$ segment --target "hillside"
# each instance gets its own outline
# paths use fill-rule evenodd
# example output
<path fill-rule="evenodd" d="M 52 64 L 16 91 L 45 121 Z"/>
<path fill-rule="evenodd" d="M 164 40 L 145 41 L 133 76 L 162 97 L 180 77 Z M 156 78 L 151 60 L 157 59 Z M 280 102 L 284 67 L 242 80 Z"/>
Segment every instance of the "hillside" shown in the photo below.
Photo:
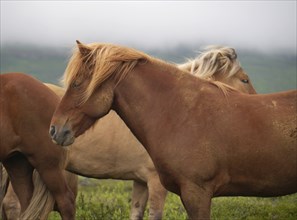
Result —
<path fill-rule="evenodd" d="M 40 47 L 25 45 L 10 45 L 1 47 L 1 65 L 0 69 L 1 73 L 10 72 L 23 72 L 28 73 L 45 82 L 58 83 L 64 71 L 71 53 L 71 48 L 58 48 Z M 269 55 L 251 51 L 237 50 L 239 60 L 241 64 L 250 77 L 254 86 L 259 93 L 268 93 L 282 91 L 292 89 L 296 89 L 297 81 L 297 74 L 296 55 L 291 55 L 283 53 Z M 184 62 L 187 58 L 191 58 L 195 57 L 197 49 L 194 49 L 182 46 L 165 51 L 166 50 L 159 50 L 145 51 L 149 54 L 163 59 L 172 62 L 180 63 Z M 196 48 L 200 47 L 192 47 Z"/>

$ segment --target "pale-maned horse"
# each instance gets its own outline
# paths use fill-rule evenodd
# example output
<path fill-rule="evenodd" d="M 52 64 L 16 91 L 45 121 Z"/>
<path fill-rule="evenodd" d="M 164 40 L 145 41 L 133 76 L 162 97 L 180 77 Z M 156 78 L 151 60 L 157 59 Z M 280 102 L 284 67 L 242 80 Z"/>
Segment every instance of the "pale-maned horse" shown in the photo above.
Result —
<path fill-rule="evenodd" d="M 27 75 L 19 73 L 0 74 L 1 83 L 0 90 L 1 105 L 0 114 L 1 119 L 0 136 L 1 140 L 0 147 L 0 159 L 7 172 L 13 188 L 20 202 L 21 210 L 21 219 L 45 219 L 49 213 L 53 208 L 55 200 L 63 220 L 70 219 L 74 219 L 75 209 L 75 198 L 77 183 L 75 175 L 71 174 L 73 183 L 72 192 L 65 180 L 63 174 L 66 152 L 52 143 L 46 131 L 56 104 L 59 100 L 58 96 L 37 80 Z M 38 171 L 39 175 L 32 171 L 34 168 Z M 3 176 L 1 168 L 1 178 Z"/>
<path fill-rule="evenodd" d="M 189 71 L 194 75 L 204 79 L 208 79 L 214 81 L 218 81 L 226 84 L 235 88 L 239 91 L 246 93 L 252 94 L 256 94 L 256 92 L 250 81 L 249 77 L 242 68 L 237 58 L 236 50 L 230 47 L 216 46 L 208 46 L 207 49 L 194 59 L 187 62 L 183 64 L 177 65 L 180 69 Z"/>
<path fill-rule="evenodd" d="M 74 172 L 81 175 L 100 179 L 104 178 L 121 179 L 134 179 L 132 198 L 131 219 L 142 219 L 147 201 L 149 196 L 150 209 L 149 213 L 150 219 L 161 219 L 166 195 L 166 191 L 160 183 L 159 178 L 151 160 L 145 150 L 133 135 L 116 113 L 110 112 L 107 116 L 100 120 L 93 130 L 79 137 L 76 143 L 72 145 L 69 149 L 67 170 Z M 244 92 L 254 93 L 255 92 L 247 74 L 243 70 L 238 62 L 236 53 L 234 49 L 227 47 L 212 47 L 204 52 L 194 60 L 177 66 L 189 71 L 193 74 L 200 77 L 205 77 L 212 80 L 224 80 L 228 79 L 229 85 L 233 86 Z M 59 87 L 49 84 L 45 84 L 50 88 L 60 97 L 64 96 L 65 90 Z M 206 75 L 205 72 L 211 72 L 211 74 Z"/>
<path fill-rule="evenodd" d="M 211 198 L 218 196 L 277 196 L 295 193 L 297 189 L 296 157 L 297 151 L 297 109 L 296 105 L 297 97 L 297 91 L 290 91 L 266 95 L 249 95 L 241 93 L 229 87 L 223 92 L 222 87 L 212 82 L 195 77 L 182 71 L 175 66 L 154 58 L 134 49 L 108 44 L 101 44 L 97 43 L 85 45 L 78 42 L 79 50 L 75 51 L 65 71 L 65 83 L 67 90 L 53 116 L 49 132 L 54 142 L 60 145 L 66 146 L 71 144 L 100 118 L 109 113 L 111 109 L 115 110 L 147 150 L 157 170 L 163 185 L 169 190 L 179 195 L 191 219 L 210 219 Z"/>

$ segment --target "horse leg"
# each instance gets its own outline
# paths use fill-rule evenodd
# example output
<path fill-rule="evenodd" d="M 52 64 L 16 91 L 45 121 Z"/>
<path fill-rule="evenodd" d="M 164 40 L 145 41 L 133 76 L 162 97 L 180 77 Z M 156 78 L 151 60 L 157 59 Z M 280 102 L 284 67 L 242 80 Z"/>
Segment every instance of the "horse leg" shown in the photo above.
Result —
<path fill-rule="evenodd" d="M 21 212 L 25 211 L 29 204 L 32 197 L 34 186 L 33 187 L 32 176 L 33 168 L 26 158 L 21 154 L 17 154 L 3 162 L 3 164 L 6 169 L 10 179 L 13 189 L 17 196 L 19 200 L 21 207 Z"/>
<path fill-rule="evenodd" d="M 143 217 L 146 205 L 148 198 L 148 189 L 146 184 L 135 181 L 133 181 L 132 201 L 131 215 L 130 218 L 132 220 L 139 220 L 143 219 Z"/>
<path fill-rule="evenodd" d="M 149 195 L 149 219 L 152 220 L 158 220 L 162 219 L 162 217 L 165 201 L 167 193 L 167 191 L 162 185 L 159 178 L 158 174 L 155 175 L 149 179 L 148 183 Z"/>
<path fill-rule="evenodd" d="M 211 197 L 211 193 L 204 188 L 198 186 L 194 184 L 190 183 L 191 184 L 186 184 L 181 187 L 181 199 L 184 206 L 187 212 L 189 219 L 193 220 L 210 219 L 210 213 Z"/>
<path fill-rule="evenodd" d="M 66 182 L 62 172 L 64 172 L 62 170 L 52 167 L 54 168 L 48 169 L 44 169 L 40 167 L 36 167 L 36 169 L 39 173 L 41 178 L 51 193 L 55 200 L 59 211 L 61 216 L 63 220 L 73 220 L 75 217 L 75 201 L 74 194 L 70 189 Z"/>
<path fill-rule="evenodd" d="M 13 220 L 18 220 L 20 215 L 21 209 L 21 207 L 18 199 L 17 196 L 14 191 L 11 184 L 9 184 L 6 195 L 5 196 L 3 200 L 3 215 L 5 216 L 4 219 Z"/>

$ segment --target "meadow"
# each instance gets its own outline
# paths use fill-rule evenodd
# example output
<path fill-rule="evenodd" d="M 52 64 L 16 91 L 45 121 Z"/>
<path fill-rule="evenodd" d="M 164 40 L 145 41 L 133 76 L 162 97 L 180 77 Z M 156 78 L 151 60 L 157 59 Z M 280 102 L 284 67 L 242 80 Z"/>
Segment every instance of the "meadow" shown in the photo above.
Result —
<path fill-rule="evenodd" d="M 76 217 L 79 220 L 120 220 L 129 219 L 130 212 L 132 181 L 102 180 L 97 180 L 80 177 L 79 191 L 76 202 L 77 206 Z M 71 49 L 67 48 L 60 48 L 32 47 L 29 45 L 10 45 L 1 48 L 1 63 L 0 67 L 1 73 L 8 72 L 24 72 L 32 75 L 42 81 L 57 84 L 66 66 Z M 258 52 L 238 50 L 238 58 L 244 68 L 249 75 L 258 93 L 266 93 L 282 91 L 292 89 L 296 89 L 297 85 L 296 60 L 296 55 L 288 54 L 284 52 L 277 54 L 263 54 Z M 246 219 L 251 220 L 266 219 L 293 220 L 297 219 L 297 194 L 273 198 L 231 197 L 214 198 L 212 202 L 211 218 L 219 220 L 228 219 Z M 163 219 L 167 220 L 179 220 L 186 219 L 186 214 L 178 196 L 169 193 L 166 201 Z M 187 58 L 192 58 L 196 55 L 191 48 L 177 48 L 171 51 L 145 51 L 150 54 L 172 62 L 182 63 Z M 52 212 L 49 219 L 54 220 L 61 219 L 57 212 Z M 145 220 L 149 218 L 146 210 Z"/>
<path fill-rule="evenodd" d="M 77 206 L 76 213 L 76 218 L 80 220 L 124 220 L 129 219 L 131 200 L 132 181 L 106 180 L 99 180 L 83 178 L 80 178 L 79 191 L 76 202 Z M 297 194 L 287 196 L 268 198 L 244 197 L 222 197 L 212 199 L 212 204 L 211 217 L 215 220 L 234 220 L 232 219 L 241 220 L 297 220 Z M 187 219 L 186 213 L 178 196 L 172 193 L 169 193 L 166 200 L 163 218 L 165 220 L 182 220 Z M 49 220 L 60 220 L 61 218 L 57 212 L 51 212 Z M 144 220 L 148 220 L 148 210 L 146 211 Z"/>

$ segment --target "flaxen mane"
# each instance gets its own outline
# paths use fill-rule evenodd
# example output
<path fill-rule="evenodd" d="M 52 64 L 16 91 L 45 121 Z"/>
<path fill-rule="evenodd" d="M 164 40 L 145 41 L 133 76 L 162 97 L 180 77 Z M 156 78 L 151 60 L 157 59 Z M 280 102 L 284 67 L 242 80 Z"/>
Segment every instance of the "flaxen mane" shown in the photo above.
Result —
<path fill-rule="evenodd" d="M 187 71 L 196 76 L 204 79 L 209 80 L 214 84 L 222 91 L 225 96 L 227 96 L 229 91 L 234 90 L 233 88 L 229 86 L 214 79 L 215 74 L 224 74 L 226 78 L 231 77 L 239 71 L 242 67 L 237 59 L 237 55 L 235 49 L 229 47 L 217 46 L 208 46 L 204 52 L 201 52 L 199 56 L 194 59 L 189 59 L 186 63 L 177 65 L 181 69 Z"/>
<path fill-rule="evenodd" d="M 100 84 L 110 77 L 114 75 L 118 83 L 136 66 L 139 61 L 147 61 L 158 60 L 144 53 L 131 48 L 124 47 L 111 44 L 92 43 L 84 46 L 87 47 L 88 53 L 83 55 L 78 48 L 75 49 L 66 69 L 62 81 L 65 87 L 74 86 L 79 86 L 84 78 L 89 78 L 90 82 L 85 91 L 80 95 L 78 105 L 85 103 L 96 88 Z M 200 59 L 205 61 L 198 67 L 199 71 L 204 77 L 200 78 L 212 78 L 206 76 L 211 74 L 207 72 L 211 69 L 211 73 L 218 69 L 225 72 L 229 69 L 230 64 L 236 60 L 236 55 L 234 50 L 230 48 L 224 48 L 220 50 L 202 54 Z M 230 87 L 223 84 L 212 82 L 222 90 L 225 95 Z M 229 70 L 232 74 L 236 73 L 240 67 L 239 63 L 238 65 L 233 65 L 231 70 Z M 225 53 L 225 57 L 221 55 Z M 113 73 L 119 73 L 116 75 Z M 220 62 L 217 61 L 218 58 Z"/>
<path fill-rule="evenodd" d="M 198 57 L 183 64 L 178 65 L 179 68 L 191 72 L 192 74 L 204 79 L 209 79 L 213 80 L 214 74 L 216 73 L 225 74 L 227 78 L 230 77 L 237 73 L 241 68 L 239 61 L 237 60 L 237 56 L 236 51 L 232 48 L 228 47 L 216 46 L 210 46 L 206 48 L 206 51 L 202 52 Z"/>
<path fill-rule="evenodd" d="M 92 79 L 85 92 L 81 98 L 81 104 L 85 102 L 90 96 L 93 92 L 95 88 L 112 75 L 116 72 L 121 73 L 116 76 L 118 82 L 120 82 L 136 65 L 140 60 L 148 60 L 151 58 L 144 53 L 138 51 L 131 48 L 121 47 L 115 45 L 109 44 L 105 44 L 93 43 L 86 46 L 91 50 L 87 55 L 83 56 L 77 48 L 73 54 L 65 71 L 63 82 L 66 87 L 70 86 L 74 84 L 81 84 L 80 78 L 82 73 L 84 79 L 86 77 Z M 86 71 L 89 67 L 92 71 Z"/>

